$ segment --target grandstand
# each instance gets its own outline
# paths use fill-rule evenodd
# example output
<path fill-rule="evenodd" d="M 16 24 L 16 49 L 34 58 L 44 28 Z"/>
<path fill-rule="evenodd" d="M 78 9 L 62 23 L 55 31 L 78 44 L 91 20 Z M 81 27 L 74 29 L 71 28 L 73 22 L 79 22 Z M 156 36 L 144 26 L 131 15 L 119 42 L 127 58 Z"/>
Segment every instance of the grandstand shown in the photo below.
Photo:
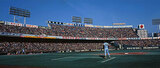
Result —
<path fill-rule="evenodd" d="M 24 24 L 9 22 L 4 22 L 0 24 L 0 31 L 1 39 L 6 39 L 0 42 L 0 48 L 1 54 L 6 54 L 8 53 L 17 54 L 21 53 L 22 49 L 24 49 L 26 53 L 31 53 L 50 52 L 67 52 L 76 51 L 80 52 L 81 51 L 99 51 L 103 49 L 103 43 L 106 42 L 113 44 L 113 45 L 110 46 L 110 49 L 115 49 L 119 47 L 119 45 L 122 45 L 123 47 L 127 46 L 142 47 L 154 46 L 159 48 L 160 44 L 160 38 L 158 37 L 139 38 L 136 32 L 133 27 L 123 26 L 106 26 L 86 25 L 79 24 L 65 23 L 49 23 L 47 24 L 51 27 L 46 27 L 34 25 Z M 115 42 L 118 46 L 114 45 Z"/>

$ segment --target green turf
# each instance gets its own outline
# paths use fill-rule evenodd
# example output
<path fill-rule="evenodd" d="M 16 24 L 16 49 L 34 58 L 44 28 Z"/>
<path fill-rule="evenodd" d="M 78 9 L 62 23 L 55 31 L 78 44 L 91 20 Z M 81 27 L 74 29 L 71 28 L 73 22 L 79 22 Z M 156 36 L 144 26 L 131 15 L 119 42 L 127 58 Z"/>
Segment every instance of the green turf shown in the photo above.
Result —
<path fill-rule="evenodd" d="M 104 59 L 100 57 L 98 56 L 100 55 L 93 55 L 95 54 L 99 54 L 104 52 L 93 52 L 75 53 L 76 52 L 68 53 L 47 53 L 39 55 L 11 55 L 9 56 L 5 55 L 1 55 L 0 58 L 0 65 L 23 66 L 39 67 L 56 68 L 160 68 L 160 50 L 120 50 L 116 51 L 110 51 L 110 53 L 128 52 L 149 52 L 148 54 L 144 55 L 112 55 L 110 56 L 114 59 L 108 61 L 108 59 Z M 102 62 L 105 61 L 107 62 Z"/>

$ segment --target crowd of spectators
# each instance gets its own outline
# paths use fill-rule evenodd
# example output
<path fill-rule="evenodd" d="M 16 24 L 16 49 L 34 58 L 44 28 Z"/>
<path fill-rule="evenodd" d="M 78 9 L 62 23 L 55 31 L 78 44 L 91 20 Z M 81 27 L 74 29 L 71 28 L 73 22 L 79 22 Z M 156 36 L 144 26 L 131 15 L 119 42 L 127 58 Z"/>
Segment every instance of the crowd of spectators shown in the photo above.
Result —
<path fill-rule="evenodd" d="M 117 41 L 113 41 L 119 44 L 123 45 L 136 46 L 144 47 L 155 46 L 160 46 L 160 40 L 159 39 L 153 40 L 149 39 L 151 40 L 129 40 Z"/>
<path fill-rule="evenodd" d="M 56 25 L 53 24 L 51 25 L 52 29 L 38 28 L 23 27 L 21 26 L 5 25 L 0 24 L 0 32 L 4 32 L 17 33 L 27 34 L 42 35 L 42 34 L 56 36 L 64 36 L 68 37 L 66 36 L 75 37 L 85 37 L 100 38 L 119 38 L 123 37 L 124 38 L 128 38 L 132 37 L 132 38 L 136 37 L 137 38 L 138 36 L 132 28 L 96 28 L 86 27 L 72 26 Z"/>
<path fill-rule="evenodd" d="M 90 50 L 103 49 L 103 43 L 81 43 L 83 42 L 79 43 L 62 43 L 64 42 L 60 43 L 53 43 L 49 42 L 51 43 L 43 42 L 1 42 L 0 45 L 0 53 L 16 53 L 20 52 L 18 53 L 22 52 L 22 49 L 24 49 L 26 53 L 30 53 L 41 52 L 47 52 L 62 51 L 67 51 L 82 50 Z"/>
<path fill-rule="evenodd" d="M 68 51 L 83 50 L 89 50 L 87 51 L 94 50 L 98 50 L 103 49 L 103 42 L 87 42 L 89 43 L 85 42 L 86 43 L 82 42 L 73 43 L 69 42 L 71 43 L 67 42 L 61 42 L 57 43 L 53 42 L 1 42 L 0 45 L 0 53 L 18 53 L 22 52 L 22 49 L 24 49 L 26 53 L 46 52 L 64 51 Z M 121 41 L 114 41 L 114 43 L 118 43 L 120 45 L 122 44 L 123 46 L 128 45 L 126 46 L 147 47 L 160 46 L 160 40 L 125 40 Z M 109 48 L 114 49 L 115 46 L 114 45 L 110 45 Z"/>
<path fill-rule="evenodd" d="M 136 38 L 138 37 L 134 30 L 131 28 L 99 28 L 83 27 L 73 26 L 55 25 L 53 24 L 51 25 L 52 29 L 38 28 L 31 28 L 27 27 L 19 26 L 8 25 L 0 24 L 0 32 L 18 33 L 26 34 L 43 35 L 41 34 L 56 36 L 64 36 L 69 37 L 67 36 L 76 37 L 84 37 L 101 38 Z M 7 42 L 0 42 L 0 53 L 19 53 L 24 49 L 25 52 L 46 52 L 61 51 L 65 51 L 70 50 L 68 51 L 79 50 L 86 50 L 99 49 L 103 49 L 103 42 L 92 42 L 86 43 L 80 42 L 76 43 L 62 42 L 57 43 L 53 42 L 12 42 L 14 41 L 10 42 L 5 41 Z M 116 43 L 124 45 L 139 46 L 160 46 L 160 40 L 124 40 L 126 41 L 122 40 L 124 41 L 115 41 Z"/>
<path fill-rule="evenodd" d="M 52 24 L 51 26 L 54 31 L 59 31 L 56 33 L 59 33 L 65 36 L 81 37 L 88 37 L 103 38 L 119 38 L 124 37 L 122 38 L 126 37 L 128 38 L 129 37 L 138 37 L 136 33 L 134 32 L 132 28 L 99 28 L 85 27 L 71 26 L 57 25 Z"/>

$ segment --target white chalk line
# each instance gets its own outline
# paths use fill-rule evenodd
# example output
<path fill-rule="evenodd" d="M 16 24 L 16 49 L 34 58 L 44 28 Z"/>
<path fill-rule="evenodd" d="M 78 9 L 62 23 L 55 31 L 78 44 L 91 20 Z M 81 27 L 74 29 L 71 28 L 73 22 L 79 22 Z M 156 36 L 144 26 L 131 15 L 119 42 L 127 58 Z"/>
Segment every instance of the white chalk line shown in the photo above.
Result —
<path fill-rule="evenodd" d="M 71 58 L 102 58 L 100 57 L 63 57 L 63 58 L 51 59 L 52 60 L 58 60 Z"/>
<path fill-rule="evenodd" d="M 99 61 L 102 63 L 107 62 L 116 58 L 117 57 L 111 57 L 111 58 L 103 61 Z"/>

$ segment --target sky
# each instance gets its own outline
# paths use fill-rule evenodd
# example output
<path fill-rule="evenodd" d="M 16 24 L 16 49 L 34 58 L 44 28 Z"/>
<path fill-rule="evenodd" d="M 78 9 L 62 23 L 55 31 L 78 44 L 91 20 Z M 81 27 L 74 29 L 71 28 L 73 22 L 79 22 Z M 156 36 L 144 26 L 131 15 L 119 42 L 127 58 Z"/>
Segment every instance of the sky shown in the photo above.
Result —
<path fill-rule="evenodd" d="M 12 16 L 14 15 L 9 15 L 9 7 L 12 6 L 29 10 L 31 13 L 31 17 L 26 19 L 26 23 L 29 24 L 37 25 L 42 26 L 47 26 L 47 21 L 52 21 L 68 23 L 72 23 L 72 16 L 76 16 L 84 18 L 92 18 L 93 20 L 93 25 L 107 26 L 111 26 L 113 22 L 114 23 L 126 23 L 126 25 L 133 25 L 135 29 L 136 28 L 137 28 L 139 24 L 144 24 L 146 29 L 148 30 L 148 33 L 154 32 L 158 32 L 158 26 L 154 25 L 152 25 L 152 19 L 159 19 L 160 17 L 160 0 L 0 0 L 0 20 L 13 22 L 14 17 Z M 23 22 L 23 17 L 16 16 L 16 20 L 17 18 L 22 24 Z"/>

